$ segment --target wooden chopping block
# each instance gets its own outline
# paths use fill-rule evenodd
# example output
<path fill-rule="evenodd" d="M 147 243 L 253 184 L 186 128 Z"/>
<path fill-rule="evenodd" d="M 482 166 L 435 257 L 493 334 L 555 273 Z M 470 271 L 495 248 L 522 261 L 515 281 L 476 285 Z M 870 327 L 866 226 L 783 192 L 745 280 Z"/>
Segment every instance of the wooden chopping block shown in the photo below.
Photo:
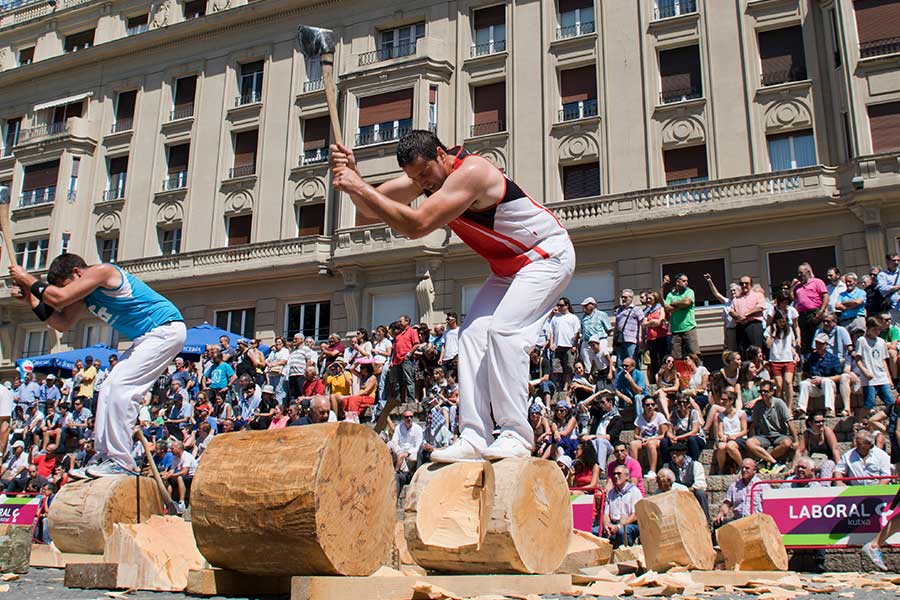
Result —
<path fill-rule="evenodd" d="M 0 573 L 15 573 L 22 574 L 29 572 L 32 538 L 32 532 L 31 527 L 14 525 L 0 525 Z"/>
<path fill-rule="evenodd" d="M 580 573 L 582 568 L 604 565 L 609 563 L 613 553 L 612 544 L 607 540 L 577 529 L 573 529 L 571 535 L 566 556 L 556 572 L 576 574 Z"/>
<path fill-rule="evenodd" d="M 788 569 L 788 558 L 781 534 L 773 518 L 765 513 L 754 514 L 722 525 L 717 531 L 717 538 L 726 560 L 726 568 L 739 570 L 784 571 Z"/>
<path fill-rule="evenodd" d="M 672 490 L 664 493 L 643 498 L 636 505 L 635 509 L 639 527 L 641 541 L 646 559 L 647 568 L 656 571 L 664 571 L 674 566 L 680 566 L 692 569 L 709 570 L 715 566 L 715 554 L 705 514 L 693 494 L 684 490 Z"/>

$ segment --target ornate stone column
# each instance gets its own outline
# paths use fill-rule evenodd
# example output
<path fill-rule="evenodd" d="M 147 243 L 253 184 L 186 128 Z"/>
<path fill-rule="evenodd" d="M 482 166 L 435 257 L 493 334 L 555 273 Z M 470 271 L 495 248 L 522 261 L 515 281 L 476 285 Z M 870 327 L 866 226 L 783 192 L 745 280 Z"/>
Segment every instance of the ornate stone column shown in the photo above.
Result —
<path fill-rule="evenodd" d="M 870 265 L 881 265 L 884 259 L 886 252 L 886 246 L 885 233 L 881 217 L 880 206 L 874 205 L 850 206 L 850 209 L 853 213 L 864 225 L 865 236 L 868 260 Z"/>

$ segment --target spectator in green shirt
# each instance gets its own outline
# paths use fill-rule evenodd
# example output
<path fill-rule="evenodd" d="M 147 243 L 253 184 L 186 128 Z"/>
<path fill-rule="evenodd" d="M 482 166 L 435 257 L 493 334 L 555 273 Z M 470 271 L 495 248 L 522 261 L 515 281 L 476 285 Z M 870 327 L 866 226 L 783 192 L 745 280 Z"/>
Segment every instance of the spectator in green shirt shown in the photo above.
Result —
<path fill-rule="evenodd" d="M 882 323 L 879 337 L 885 340 L 888 353 L 888 365 L 892 381 L 897 381 L 899 368 L 898 367 L 898 355 L 898 346 L 900 342 L 900 329 L 896 324 L 892 323 L 892 317 L 890 312 L 886 312 L 880 315 L 880 317 Z"/>
<path fill-rule="evenodd" d="M 669 275 L 664 275 L 660 295 L 665 297 L 665 310 L 669 317 L 672 340 L 672 355 L 677 360 L 685 360 L 688 355 L 700 352 L 696 329 L 695 310 L 695 296 L 693 291 L 688 285 L 688 276 L 682 272 L 675 276 L 675 287 L 667 295 L 665 291 L 671 282 Z"/>

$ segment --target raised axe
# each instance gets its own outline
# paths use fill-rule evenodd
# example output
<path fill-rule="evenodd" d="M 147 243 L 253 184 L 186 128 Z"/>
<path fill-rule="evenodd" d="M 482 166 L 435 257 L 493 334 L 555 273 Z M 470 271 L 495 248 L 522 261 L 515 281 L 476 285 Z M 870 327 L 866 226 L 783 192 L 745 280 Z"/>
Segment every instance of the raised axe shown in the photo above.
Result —
<path fill-rule="evenodd" d="M 9 257 L 9 262 L 11 265 L 16 264 L 16 255 L 12 241 L 11 234 L 10 216 L 11 198 L 11 191 L 8 185 L 0 185 L 0 233 L 2 233 L 5 248 Z"/>
<path fill-rule="evenodd" d="M 337 109 L 336 92 L 333 67 L 334 63 L 335 39 L 333 30 L 301 25 L 298 29 L 297 35 L 301 53 L 308 59 L 319 59 L 321 64 L 323 83 L 330 119 L 330 123 L 333 139 L 338 144 L 343 145 L 343 139 L 340 128 Z"/>

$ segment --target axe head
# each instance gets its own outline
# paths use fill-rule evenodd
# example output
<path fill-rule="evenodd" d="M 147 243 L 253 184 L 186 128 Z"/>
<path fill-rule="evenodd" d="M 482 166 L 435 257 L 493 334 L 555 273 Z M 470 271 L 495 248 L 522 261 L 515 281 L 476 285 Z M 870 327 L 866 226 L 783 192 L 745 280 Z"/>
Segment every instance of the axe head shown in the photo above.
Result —
<path fill-rule="evenodd" d="M 334 53 L 336 44 L 335 43 L 334 33 L 332 30 L 301 25 L 298 28 L 297 36 L 301 53 L 308 59 L 316 58 L 325 54 Z"/>

